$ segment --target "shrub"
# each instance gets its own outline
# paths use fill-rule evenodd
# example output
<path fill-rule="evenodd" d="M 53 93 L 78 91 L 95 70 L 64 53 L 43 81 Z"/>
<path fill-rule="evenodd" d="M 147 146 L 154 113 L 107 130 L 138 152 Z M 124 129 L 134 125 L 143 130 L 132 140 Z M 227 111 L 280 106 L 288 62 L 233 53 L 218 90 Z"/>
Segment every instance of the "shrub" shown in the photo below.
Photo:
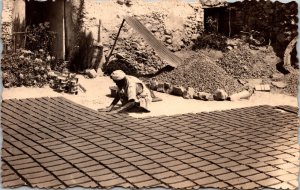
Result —
<path fill-rule="evenodd" d="M 36 86 L 41 87 L 48 83 L 48 70 L 50 70 L 51 65 L 55 60 L 55 58 L 50 56 L 48 53 L 41 49 L 39 51 L 33 52 L 29 50 L 18 49 L 16 52 L 9 54 L 4 54 L 1 60 L 2 78 L 4 87 L 25 86 Z"/>

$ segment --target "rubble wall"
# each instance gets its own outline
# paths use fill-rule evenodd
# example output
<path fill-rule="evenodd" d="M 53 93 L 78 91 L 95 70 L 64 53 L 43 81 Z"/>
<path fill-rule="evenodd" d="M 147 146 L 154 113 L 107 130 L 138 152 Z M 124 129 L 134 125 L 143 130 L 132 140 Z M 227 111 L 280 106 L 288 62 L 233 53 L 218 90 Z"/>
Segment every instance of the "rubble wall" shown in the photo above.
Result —
<path fill-rule="evenodd" d="M 288 44 L 297 34 L 298 26 L 297 27 L 298 20 L 297 16 L 298 12 L 298 6 L 296 1 L 292 1 L 288 3 L 282 3 L 278 1 L 274 2 L 268 1 L 242 1 L 242 2 L 229 3 L 229 8 L 232 9 L 232 27 L 235 32 L 241 30 L 255 30 L 259 31 L 263 33 L 267 39 L 269 38 L 272 44 L 280 57 L 282 57 L 284 50 Z"/>
<path fill-rule="evenodd" d="M 132 5 L 128 6 L 124 4 L 122 5 L 117 2 L 117 0 L 108 1 L 100 0 L 87 0 L 85 4 L 86 17 L 84 21 L 87 30 L 92 31 L 94 37 L 96 38 L 98 30 L 99 20 L 100 18 L 102 25 L 101 36 L 101 40 L 105 46 L 113 43 L 112 34 L 116 34 L 124 16 L 129 15 L 133 15 L 140 19 L 140 20 L 158 39 L 162 41 L 172 50 L 177 51 L 184 45 L 182 43 L 186 44 L 192 38 L 197 37 L 193 34 L 199 34 L 199 31 L 203 30 L 203 22 L 202 22 L 204 15 L 203 11 L 199 2 L 194 4 L 190 4 L 183 1 L 173 0 L 159 0 L 151 2 L 152 1 L 138 0 L 132 0 Z M 130 30 L 121 34 L 121 37 L 129 37 Z"/>

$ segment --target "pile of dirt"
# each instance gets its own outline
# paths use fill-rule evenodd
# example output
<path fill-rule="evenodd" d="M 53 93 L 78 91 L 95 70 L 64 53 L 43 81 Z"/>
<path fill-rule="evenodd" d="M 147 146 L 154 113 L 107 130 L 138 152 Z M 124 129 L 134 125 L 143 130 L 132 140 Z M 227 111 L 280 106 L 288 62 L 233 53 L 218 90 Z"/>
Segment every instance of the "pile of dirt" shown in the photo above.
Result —
<path fill-rule="evenodd" d="M 241 46 L 236 49 L 231 50 L 224 54 L 223 58 L 217 61 L 217 64 L 224 69 L 227 73 L 235 78 L 243 79 L 252 78 L 265 78 L 271 76 L 275 69 L 274 65 L 266 62 L 264 58 L 265 58 L 267 52 L 263 52 L 255 51 L 251 50 L 248 46 Z"/>
<path fill-rule="evenodd" d="M 297 96 L 298 92 L 298 83 L 299 77 L 297 73 L 291 73 L 289 74 L 288 74 L 284 76 L 284 80 L 287 84 L 287 86 L 284 90 L 284 92 L 288 94 L 293 96 Z"/>
<path fill-rule="evenodd" d="M 162 73 L 154 77 L 157 81 L 166 82 L 170 83 L 174 85 L 177 85 L 185 87 L 191 87 L 200 92 L 205 92 L 212 93 L 219 88 L 225 90 L 228 94 L 232 94 L 238 92 L 242 89 L 242 85 L 229 75 L 220 67 L 207 56 L 200 52 L 196 53 L 189 58 L 185 59 L 184 63 L 171 71 Z"/>

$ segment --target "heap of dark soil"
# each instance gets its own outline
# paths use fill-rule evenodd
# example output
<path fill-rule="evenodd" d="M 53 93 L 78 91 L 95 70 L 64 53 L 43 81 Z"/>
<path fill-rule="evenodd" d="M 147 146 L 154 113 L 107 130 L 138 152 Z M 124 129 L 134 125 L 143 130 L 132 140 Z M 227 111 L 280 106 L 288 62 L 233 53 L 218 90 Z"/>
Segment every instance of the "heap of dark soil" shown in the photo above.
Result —
<path fill-rule="evenodd" d="M 166 82 L 170 83 L 174 85 L 179 85 L 185 87 L 193 87 L 196 91 L 212 93 L 218 88 L 223 89 L 229 94 L 239 92 L 242 88 L 241 84 L 235 79 L 229 75 L 220 67 L 207 56 L 200 52 L 196 53 L 198 54 L 193 55 L 189 58 L 185 59 L 183 63 L 175 69 L 171 71 L 162 73 L 151 79 L 156 79 L 157 81 Z"/>
<path fill-rule="evenodd" d="M 275 68 L 274 65 L 267 62 L 264 59 L 267 53 L 267 52 L 254 51 L 249 48 L 250 47 L 245 46 L 241 46 L 236 49 L 229 51 L 224 54 L 223 58 L 217 61 L 217 64 L 221 67 L 230 75 L 236 78 L 242 79 L 253 78 L 266 78 L 270 76 L 274 73 Z"/>

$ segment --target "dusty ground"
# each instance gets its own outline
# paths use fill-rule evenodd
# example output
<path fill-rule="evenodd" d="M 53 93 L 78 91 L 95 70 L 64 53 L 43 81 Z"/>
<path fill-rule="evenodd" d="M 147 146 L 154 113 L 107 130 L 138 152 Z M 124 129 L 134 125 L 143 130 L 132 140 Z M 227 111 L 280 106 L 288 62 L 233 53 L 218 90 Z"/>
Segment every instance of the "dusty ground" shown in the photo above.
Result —
<path fill-rule="evenodd" d="M 265 92 L 255 92 L 249 100 L 242 100 L 233 102 L 227 101 L 215 101 L 209 102 L 197 100 L 187 100 L 180 97 L 173 96 L 156 92 L 157 96 L 161 97 L 164 101 L 160 102 L 156 102 L 151 105 L 151 112 L 142 114 L 136 113 L 130 113 L 130 115 L 138 117 L 181 114 L 186 113 L 192 113 L 208 111 L 224 110 L 229 109 L 262 105 L 288 105 L 297 107 L 298 105 L 296 97 L 280 94 L 276 94 Z M 77 95 L 73 95 L 54 92 L 50 87 L 38 88 L 27 88 L 23 87 L 17 88 L 4 89 L 2 95 L 2 99 L 9 99 L 14 98 L 19 99 L 23 98 L 52 97 L 62 96 L 75 102 L 96 110 L 107 106 L 112 102 L 112 98 L 108 96 L 110 93 L 109 86 L 113 86 L 113 81 L 108 77 L 100 77 L 93 79 L 87 79 L 82 76 L 79 76 L 79 82 L 87 89 L 86 93 L 81 92 Z"/>

